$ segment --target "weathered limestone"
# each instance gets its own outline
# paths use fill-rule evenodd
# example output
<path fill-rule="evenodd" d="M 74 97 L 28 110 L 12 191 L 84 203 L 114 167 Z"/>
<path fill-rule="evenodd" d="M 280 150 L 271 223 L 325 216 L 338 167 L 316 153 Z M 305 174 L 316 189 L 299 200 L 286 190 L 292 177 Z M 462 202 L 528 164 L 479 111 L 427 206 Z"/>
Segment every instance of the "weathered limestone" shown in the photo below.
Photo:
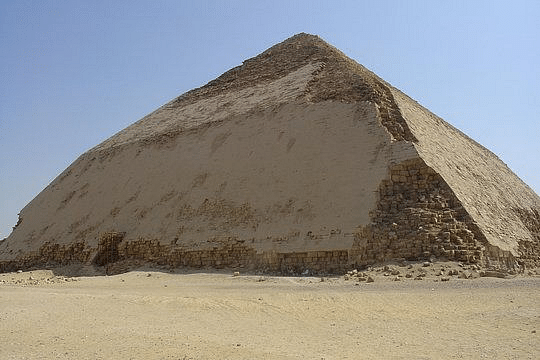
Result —
<path fill-rule="evenodd" d="M 83 154 L 21 211 L 20 219 L 11 235 L 0 244 L 0 271 L 77 263 L 105 267 L 110 274 L 144 263 L 173 267 L 257 269 L 282 273 L 317 272 L 341 272 L 355 267 L 403 258 L 419 260 L 433 257 L 475 263 L 486 268 L 521 269 L 525 266 L 540 266 L 540 198 L 507 168 L 496 156 L 316 36 L 299 34 L 244 62 L 203 87 L 189 91 Z"/>

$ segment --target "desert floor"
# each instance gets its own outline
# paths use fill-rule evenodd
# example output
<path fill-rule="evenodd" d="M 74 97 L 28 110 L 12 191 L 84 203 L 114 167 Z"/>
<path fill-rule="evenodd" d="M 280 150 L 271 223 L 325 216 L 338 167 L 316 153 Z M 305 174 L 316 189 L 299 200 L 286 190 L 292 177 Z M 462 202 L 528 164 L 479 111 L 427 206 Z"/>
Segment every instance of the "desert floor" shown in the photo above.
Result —
<path fill-rule="evenodd" d="M 504 359 L 540 359 L 540 276 L 518 276 L 511 279 L 489 278 L 462 279 L 455 277 L 443 282 L 437 277 L 426 277 L 421 281 L 406 279 L 393 281 L 378 274 L 372 283 L 339 277 L 277 277 L 222 273 L 192 273 L 176 274 L 152 271 L 136 271 L 113 276 L 64 277 L 47 270 L 0 274 L 0 359 L 444 359 L 467 358 Z"/>

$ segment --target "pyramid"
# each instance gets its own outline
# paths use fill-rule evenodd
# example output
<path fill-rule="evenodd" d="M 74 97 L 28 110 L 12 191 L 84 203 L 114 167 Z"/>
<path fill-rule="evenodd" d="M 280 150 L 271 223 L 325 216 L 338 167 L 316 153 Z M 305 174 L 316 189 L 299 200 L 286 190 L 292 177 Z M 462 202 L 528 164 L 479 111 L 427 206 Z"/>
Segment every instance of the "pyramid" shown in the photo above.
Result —
<path fill-rule="evenodd" d="M 540 265 L 540 198 L 494 154 L 316 36 L 302 33 L 294 36 L 235 67 L 204 86 L 181 95 L 80 156 L 22 210 L 12 233 L 0 245 L 0 271 L 85 263 L 110 269 L 146 264 L 171 267 L 259 269 L 284 273 L 305 272 L 335 272 L 398 259 L 419 260 L 432 258 L 473 263 L 486 268 L 521 270 Z"/>

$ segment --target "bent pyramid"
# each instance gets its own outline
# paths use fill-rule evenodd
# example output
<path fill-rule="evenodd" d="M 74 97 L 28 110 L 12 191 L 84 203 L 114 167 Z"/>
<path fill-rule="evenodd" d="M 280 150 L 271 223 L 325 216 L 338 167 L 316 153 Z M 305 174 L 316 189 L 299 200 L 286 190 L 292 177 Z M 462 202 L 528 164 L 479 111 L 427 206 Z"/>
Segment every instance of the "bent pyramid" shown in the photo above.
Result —
<path fill-rule="evenodd" d="M 206 85 L 183 94 L 80 156 L 20 212 L 20 220 L 9 237 L 0 243 L 1 271 L 77 263 L 103 265 L 150 263 L 175 267 L 256 268 L 274 271 L 342 271 L 352 267 L 397 259 L 437 258 L 472 262 L 488 268 L 521 269 L 525 266 L 540 266 L 540 198 L 492 153 L 315 35 L 298 34 L 235 67 Z"/>

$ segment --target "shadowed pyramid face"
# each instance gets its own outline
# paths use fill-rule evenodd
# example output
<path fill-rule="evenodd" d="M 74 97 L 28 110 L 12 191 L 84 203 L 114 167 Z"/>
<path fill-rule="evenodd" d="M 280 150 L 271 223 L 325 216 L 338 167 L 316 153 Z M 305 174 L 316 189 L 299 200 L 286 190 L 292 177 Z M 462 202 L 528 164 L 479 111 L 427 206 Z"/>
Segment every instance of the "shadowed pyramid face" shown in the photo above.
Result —
<path fill-rule="evenodd" d="M 0 246 L 2 270 L 46 264 L 83 263 L 119 269 L 129 263 L 140 261 L 169 266 L 258 268 L 277 271 L 341 271 L 350 267 L 399 258 L 418 259 L 432 256 L 511 268 L 539 263 L 540 198 L 518 179 L 496 156 L 316 36 L 301 33 L 265 51 L 200 88 L 185 93 L 82 155 L 21 211 L 21 222 Z"/>

